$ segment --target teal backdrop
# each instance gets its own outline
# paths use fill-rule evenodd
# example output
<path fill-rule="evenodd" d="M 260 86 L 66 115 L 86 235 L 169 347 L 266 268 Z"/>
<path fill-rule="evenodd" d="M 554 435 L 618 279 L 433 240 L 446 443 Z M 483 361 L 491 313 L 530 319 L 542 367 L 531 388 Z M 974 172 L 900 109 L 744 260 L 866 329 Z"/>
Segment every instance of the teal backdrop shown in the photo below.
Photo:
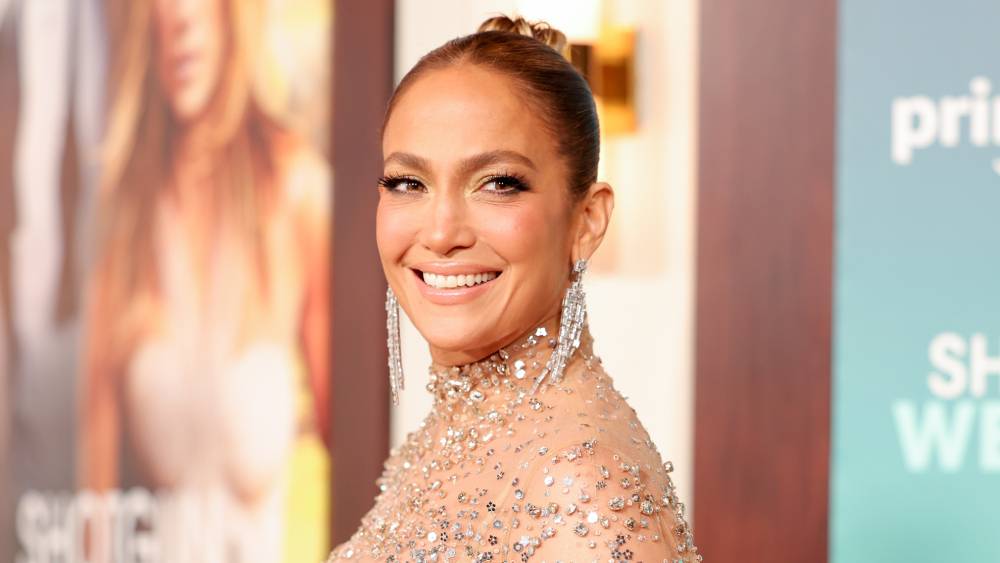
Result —
<path fill-rule="evenodd" d="M 833 442 L 831 455 L 830 558 L 831 563 L 971 563 L 1000 562 L 1000 32 L 1000 4 L 978 1 L 841 0 L 839 16 L 833 384 Z"/>

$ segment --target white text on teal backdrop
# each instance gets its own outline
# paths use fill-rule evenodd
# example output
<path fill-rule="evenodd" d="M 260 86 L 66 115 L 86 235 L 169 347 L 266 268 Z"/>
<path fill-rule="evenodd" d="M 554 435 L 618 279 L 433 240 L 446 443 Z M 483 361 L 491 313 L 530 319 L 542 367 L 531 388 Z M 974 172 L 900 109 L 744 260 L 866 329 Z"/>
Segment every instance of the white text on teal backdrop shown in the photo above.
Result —
<path fill-rule="evenodd" d="M 985 76 L 977 76 L 970 80 L 968 93 L 944 96 L 936 100 L 924 95 L 897 97 L 892 100 L 891 117 L 891 156 L 894 163 L 903 166 L 913 163 L 915 152 L 936 145 L 948 148 L 958 147 L 963 137 L 967 137 L 971 146 L 977 147 L 1000 146 L 1000 95 L 991 97 L 993 83 Z M 1000 159 L 993 159 L 994 170 L 1000 174 Z"/>
<path fill-rule="evenodd" d="M 951 332 L 934 335 L 928 347 L 928 356 L 932 369 L 927 375 L 926 384 L 933 398 L 920 402 L 912 400 L 896 400 L 891 407 L 905 467 L 912 472 L 938 471 L 955 472 L 972 465 L 983 472 L 1000 472 L 1000 392 L 1000 338 L 989 338 L 981 332 L 966 336 Z M 995 347 L 990 351 L 991 341 Z"/>

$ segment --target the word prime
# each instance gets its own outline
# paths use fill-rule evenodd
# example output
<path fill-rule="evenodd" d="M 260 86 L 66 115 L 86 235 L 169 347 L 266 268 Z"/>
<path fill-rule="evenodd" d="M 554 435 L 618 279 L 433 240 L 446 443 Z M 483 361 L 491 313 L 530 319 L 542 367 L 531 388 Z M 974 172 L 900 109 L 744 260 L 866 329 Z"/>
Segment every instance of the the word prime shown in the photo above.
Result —
<path fill-rule="evenodd" d="M 976 76 L 969 82 L 969 92 L 965 94 L 944 96 L 936 100 L 924 95 L 897 97 L 892 100 L 891 115 L 891 156 L 894 163 L 903 166 L 912 164 L 916 150 L 926 149 L 936 144 L 942 147 L 957 147 L 964 137 L 974 147 L 1000 146 L 1000 95 L 992 96 L 993 87 L 990 79 L 983 76 Z"/>

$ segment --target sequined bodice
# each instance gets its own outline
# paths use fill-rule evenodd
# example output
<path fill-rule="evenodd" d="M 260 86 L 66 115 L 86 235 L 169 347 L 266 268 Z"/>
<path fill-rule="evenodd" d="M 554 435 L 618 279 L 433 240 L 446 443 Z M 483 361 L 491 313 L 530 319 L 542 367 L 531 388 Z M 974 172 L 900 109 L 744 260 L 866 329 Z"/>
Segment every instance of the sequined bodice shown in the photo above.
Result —
<path fill-rule="evenodd" d="M 534 380 L 542 373 L 556 341 L 552 324 L 538 328 L 484 360 L 460 367 L 431 366 L 427 388 L 435 398 L 433 408 L 421 424 L 386 460 L 374 505 L 350 540 L 335 549 L 328 560 L 426 561 L 660 561 L 692 563 L 701 560 L 671 478 L 672 464 L 664 462 L 649 436 L 594 355 L 589 331 L 584 330 L 579 348 L 559 381 L 545 381 L 532 393 Z"/>

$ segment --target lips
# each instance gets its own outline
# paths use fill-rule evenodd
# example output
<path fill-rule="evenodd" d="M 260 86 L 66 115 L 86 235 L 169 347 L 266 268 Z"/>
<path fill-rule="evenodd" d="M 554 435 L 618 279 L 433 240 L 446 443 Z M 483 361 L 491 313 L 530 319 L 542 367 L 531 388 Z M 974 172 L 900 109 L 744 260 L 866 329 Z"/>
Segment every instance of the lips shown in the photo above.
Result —
<path fill-rule="evenodd" d="M 199 69 L 201 58 L 197 49 L 189 49 L 173 54 L 170 58 L 170 67 L 173 78 L 178 84 L 185 84 L 192 80 L 196 75 Z"/>
<path fill-rule="evenodd" d="M 419 292 L 430 302 L 439 305 L 453 305 L 471 302 L 494 285 L 496 279 L 501 276 L 502 272 L 485 265 L 467 264 L 452 262 L 420 263 L 412 266 L 413 278 Z"/>

